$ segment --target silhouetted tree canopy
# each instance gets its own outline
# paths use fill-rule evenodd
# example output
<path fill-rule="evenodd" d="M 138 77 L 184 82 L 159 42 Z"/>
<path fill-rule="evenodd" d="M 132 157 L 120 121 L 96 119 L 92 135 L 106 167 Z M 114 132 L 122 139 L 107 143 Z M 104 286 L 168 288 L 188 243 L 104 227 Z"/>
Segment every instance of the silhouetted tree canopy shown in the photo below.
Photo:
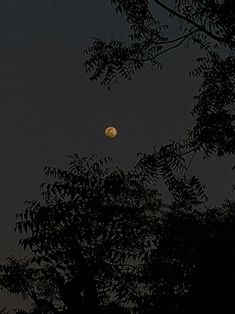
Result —
<path fill-rule="evenodd" d="M 163 65 L 162 56 L 179 47 L 196 48 L 200 51 L 196 60 L 197 66 L 188 74 L 200 77 L 202 81 L 199 93 L 195 98 L 196 102 L 192 113 L 195 118 L 195 124 L 185 137 L 182 154 L 186 151 L 201 152 L 205 159 L 214 154 L 221 156 L 235 153 L 235 104 L 234 88 L 235 84 L 235 61 L 234 57 L 235 41 L 235 2 L 231 0 L 183 0 L 166 1 L 150 0 L 111 0 L 116 12 L 125 18 L 129 26 L 129 40 L 126 42 L 114 39 L 108 42 L 98 38 L 94 39 L 92 45 L 85 51 L 87 58 L 84 64 L 91 81 L 98 81 L 109 88 L 118 82 L 120 78 L 132 79 L 135 72 L 149 65 L 161 69 Z M 161 17 L 164 13 L 168 15 L 168 19 Z"/>
<path fill-rule="evenodd" d="M 164 217 L 162 223 L 156 225 L 155 234 L 157 241 L 156 248 L 151 251 L 144 266 L 143 277 L 148 287 L 148 294 L 142 297 L 139 301 L 141 313 L 223 313 L 229 313 L 229 309 L 233 306 L 235 298 L 235 250 L 234 246 L 235 236 L 234 226 L 235 220 L 235 203 L 227 201 L 219 208 L 206 208 L 202 211 L 198 210 L 190 212 L 181 210 L 168 212 Z"/>
<path fill-rule="evenodd" d="M 80 158 L 76 155 L 71 157 L 69 169 L 46 168 L 45 171 L 48 176 L 55 178 L 54 183 L 42 184 L 42 201 L 34 201 L 26 202 L 26 209 L 17 215 L 16 229 L 22 236 L 19 242 L 24 248 L 28 248 L 33 255 L 28 259 L 19 261 L 10 256 L 7 265 L 2 265 L 1 285 L 10 292 L 24 297 L 30 297 L 38 308 L 45 307 L 56 313 L 56 303 L 69 313 L 74 313 L 76 308 L 82 313 L 95 313 L 102 304 L 107 304 L 112 302 L 124 304 L 130 300 L 130 295 L 138 293 L 138 266 L 135 260 L 139 260 L 145 251 L 154 219 L 161 207 L 161 201 L 155 186 L 144 177 L 141 172 L 133 171 L 125 172 L 118 168 L 112 171 L 107 168 L 106 164 L 110 159 L 98 160 L 94 157 L 88 158 Z"/>
<path fill-rule="evenodd" d="M 119 76 L 129 80 L 132 77 L 136 70 L 140 69 L 147 63 L 161 68 L 162 65 L 161 56 L 171 50 L 184 45 L 189 46 L 198 46 L 202 53 L 202 57 L 197 60 L 205 64 L 210 61 L 214 54 L 218 52 L 218 48 L 225 48 L 230 54 L 235 47 L 235 24 L 234 20 L 235 12 L 235 5 L 233 0 L 225 0 L 221 1 L 213 0 L 177 0 L 173 1 L 143 0 L 134 0 L 130 1 L 122 0 L 111 0 L 116 12 L 124 17 L 129 25 L 129 42 L 127 43 L 117 40 L 112 40 L 108 43 L 100 39 L 95 38 L 91 47 L 85 51 L 89 57 L 85 63 L 86 70 L 92 73 L 90 80 L 101 80 L 101 85 L 105 85 L 110 86 L 117 82 Z M 163 24 L 162 19 L 162 13 L 168 14 L 170 21 Z M 195 73 L 200 75 L 203 68 L 202 65 L 195 70 Z"/>
<path fill-rule="evenodd" d="M 200 179 L 190 173 L 190 166 L 197 153 L 207 159 L 213 155 L 222 156 L 235 153 L 235 123 L 234 102 L 235 64 L 234 56 L 235 4 L 234 0 L 177 0 L 173 1 L 143 0 L 110 0 L 117 12 L 125 17 L 130 27 L 128 44 L 118 40 L 107 42 L 95 38 L 92 46 L 86 50 L 88 58 L 84 64 L 92 80 L 100 80 L 101 85 L 109 87 L 118 82 L 119 78 L 131 79 L 136 71 L 147 65 L 162 67 L 162 55 L 181 46 L 198 47 L 202 53 L 197 59 L 197 66 L 189 74 L 199 76 L 202 80 L 193 111 L 195 122 L 184 138 L 178 141 L 171 140 L 150 154 L 140 154 L 138 162 L 132 170 L 124 171 L 119 168 L 112 169 L 109 158 L 100 160 L 95 157 L 83 158 L 75 154 L 71 156 L 67 169 L 48 167 L 44 169 L 50 183 L 41 184 L 41 200 L 27 201 L 23 211 L 17 214 L 15 230 L 20 234 L 19 244 L 29 252 L 29 257 L 19 260 L 12 256 L 0 268 L 0 287 L 13 294 L 32 299 L 32 314 L 71 313 L 130 313 L 129 306 L 139 314 L 228 313 L 235 300 L 235 202 L 227 200 L 219 207 L 213 208 L 208 205 L 204 185 Z M 160 11 L 169 14 L 169 24 L 162 24 Z M 160 192 L 161 185 L 165 185 L 168 194 L 164 199 Z M 24 311 L 15 311 L 19 314 L 28 314 Z M 7 309 L 1 313 L 10 313 Z M 175 37 L 169 37 L 173 32 Z"/>
<path fill-rule="evenodd" d="M 30 252 L 30 256 L 19 260 L 10 255 L 7 263 L 0 266 L 0 287 L 13 294 L 32 299 L 32 314 L 64 313 L 131 313 L 127 306 L 131 306 L 139 313 L 206 313 L 212 308 L 221 310 L 225 301 L 229 305 L 234 302 L 235 286 L 235 248 L 233 244 L 235 239 L 235 201 L 227 201 L 219 208 L 211 208 L 205 205 L 204 199 L 197 191 L 197 180 L 186 175 L 180 179 L 175 178 L 175 189 L 168 183 L 169 177 L 164 178 L 172 198 L 164 201 L 159 193 L 157 178 L 152 179 L 142 170 L 140 161 L 131 171 L 123 171 L 118 168 L 110 170 L 107 164 L 110 159 L 99 160 L 95 157 L 82 158 L 75 154 L 71 156 L 68 169 L 45 168 L 45 172 L 53 182 L 41 184 L 41 201 L 26 201 L 26 208 L 17 214 L 16 229 L 21 235 L 19 244 Z M 164 169 L 169 163 L 173 170 L 177 160 L 162 161 L 160 170 L 164 176 Z"/>

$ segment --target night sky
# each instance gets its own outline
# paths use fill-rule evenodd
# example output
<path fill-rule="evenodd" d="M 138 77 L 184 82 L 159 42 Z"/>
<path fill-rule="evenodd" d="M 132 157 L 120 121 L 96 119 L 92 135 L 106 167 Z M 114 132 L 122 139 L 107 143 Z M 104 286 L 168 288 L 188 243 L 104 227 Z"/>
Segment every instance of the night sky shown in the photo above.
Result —
<path fill-rule="evenodd" d="M 121 17 L 116 15 L 114 9 L 107 0 L 92 1 L 86 0 L 58 0 L 54 3 L 47 0 L 1 0 L 0 5 L 0 118 L 0 144 L 1 148 L 0 163 L 0 214 L 1 232 L 0 239 L 1 261 L 11 254 L 20 256 L 24 253 L 17 247 L 17 238 L 14 234 L 14 224 L 16 211 L 23 208 L 23 200 L 39 198 L 39 184 L 45 180 L 42 169 L 47 165 L 62 167 L 66 165 L 66 155 L 75 152 L 85 157 L 95 153 L 101 156 L 111 156 L 118 167 L 129 168 L 135 164 L 138 152 L 152 152 L 154 144 L 157 149 L 171 138 L 177 139 L 184 135 L 185 129 L 191 127 L 193 119 L 190 114 L 194 104 L 193 95 L 196 95 L 200 82 L 196 79 L 188 76 L 188 72 L 193 68 L 195 56 L 198 56 L 199 51 L 178 49 L 164 56 L 165 65 L 163 71 L 148 68 L 136 74 L 132 81 L 122 81 L 109 92 L 95 83 L 91 84 L 82 66 L 85 59 L 83 50 L 89 46 L 92 37 L 110 39 L 114 36 L 121 40 L 127 38 L 128 26 Z M 233 198 L 231 186 L 234 182 L 231 168 L 233 163 L 230 158 L 219 160 L 201 161 L 195 160 L 191 170 L 206 181 L 211 204 L 216 204 L 227 198 Z M 104 137 L 104 128 L 110 125 L 116 126 L 119 132 L 117 137 L 111 140 Z M 13 305 L 15 301 L 1 292 L 0 297 L 0 309 L 6 305 Z"/>

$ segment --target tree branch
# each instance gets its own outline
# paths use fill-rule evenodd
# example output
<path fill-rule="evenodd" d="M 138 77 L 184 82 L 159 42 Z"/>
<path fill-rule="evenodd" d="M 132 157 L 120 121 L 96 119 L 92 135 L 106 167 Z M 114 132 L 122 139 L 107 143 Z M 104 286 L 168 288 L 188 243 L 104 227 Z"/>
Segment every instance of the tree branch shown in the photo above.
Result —
<path fill-rule="evenodd" d="M 184 174 L 184 177 L 186 177 L 186 175 L 190 167 L 195 156 L 197 152 L 197 150 L 195 150 L 192 156 L 191 157 L 191 158 L 187 167 Z"/>
<path fill-rule="evenodd" d="M 158 57 L 159 56 L 167 52 L 180 46 L 181 46 L 182 43 L 190 36 L 191 36 L 191 34 L 198 32 L 196 31 L 189 33 L 181 37 L 183 39 L 175 45 L 168 48 L 149 58 L 143 59 L 140 60 L 143 61 L 152 61 Z"/>
<path fill-rule="evenodd" d="M 186 37 L 187 36 L 188 38 L 188 36 L 198 32 L 200 30 L 197 30 L 193 31 L 187 34 L 181 36 L 172 40 L 162 42 L 158 42 L 158 44 L 168 44 L 176 42 Z"/>
<path fill-rule="evenodd" d="M 184 156 L 190 154 L 191 152 L 195 152 L 199 150 L 201 147 L 201 145 L 200 145 L 196 146 L 196 147 L 189 150 L 181 154 L 180 155 L 180 156 Z"/>
<path fill-rule="evenodd" d="M 204 26 L 197 23 L 189 18 L 174 10 L 170 8 L 161 2 L 162 1 L 157 0 L 153 0 L 154 2 L 167 11 L 173 15 L 176 16 L 181 19 L 196 27 L 199 30 L 203 32 L 213 39 L 217 41 L 224 42 L 222 43 L 228 44 L 228 42 L 227 40 L 216 35 L 211 32 L 204 27 Z M 231 43 L 234 44 L 233 40 Z"/>

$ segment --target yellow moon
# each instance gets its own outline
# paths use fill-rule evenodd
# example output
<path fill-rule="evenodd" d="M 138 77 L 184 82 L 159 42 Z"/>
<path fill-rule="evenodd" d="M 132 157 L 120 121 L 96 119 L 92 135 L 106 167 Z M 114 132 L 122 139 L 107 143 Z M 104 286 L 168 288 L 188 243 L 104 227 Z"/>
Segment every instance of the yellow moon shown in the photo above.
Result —
<path fill-rule="evenodd" d="M 117 129 L 115 127 L 109 126 L 111 127 L 107 127 L 105 130 L 105 135 L 110 138 L 113 138 L 117 136 Z"/>

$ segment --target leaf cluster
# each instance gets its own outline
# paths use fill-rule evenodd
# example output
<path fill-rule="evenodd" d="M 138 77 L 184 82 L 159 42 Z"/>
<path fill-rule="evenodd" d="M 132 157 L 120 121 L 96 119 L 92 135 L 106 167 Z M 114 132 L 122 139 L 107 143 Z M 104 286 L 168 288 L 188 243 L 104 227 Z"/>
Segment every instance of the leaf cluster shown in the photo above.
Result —
<path fill-rule="evenodd" d="M 130 291 L 134 292 L 137 288 L 128 283 L 130 279 L 137 282 L 138 267 L 132 264 L 143 252 L 153 221 L 154 214 L 152 205 L 156 211 L 161 208 L 161 203 L 156 186 L 150 183 L 140 172 L 134 171 L 125 172 L 118 168 L 111 171 L 107 166 L 110 161 L 109 157 L 99 161 L 95 156 L 88 158 L 82 158 L 75 154 L 69 157 L 70 161 L 68 169 L 60 169 L 52 167 L 45 168 L 46 175 L 55 179 L 52 183 L 45 183 L 41 185 L 42 202 L 34 201 L 26 202 L 26 209 L 17 214 L 16 229 L 21 235 L 20 244 L 26 249 L 30 249 L 33 255 L 32 259 L 35 264 L 50 271 L 50 278 L 55 287 L 52 292 L 68 307 L 67 300 L 63 296 L 64 286 L 73 282 L 74 278 L 80 277 L 81 287 L 91 276 L 95 283 L 100 304 L 110 302 L 110 297 L 115 298 L 118 303 L 125 302 Z M 22 289 L 28 297 L 32 297 L 29 291 L 33 288 L 19 284 L 19 293 Z M 41 286 L 43 277 L 39 276 L 37 281 L 34 277 L 33 282 Z M 40 296 L 38 286 L 33 290 L 38 299 Z M 16 273 L 11 267 L 11 273 Z"/>
<path fill-rule="evenodd" d="M 192 145 L 199 145 L 203 148 L 206 158 L 215 153 L 219 156 L 222 156 L 226 154 L 234 154 L 235 150 L 235 89 L 235 59 L 232 55 L 222 60 L 218 55 L 214 55 L 211 63 L 203 72 L 203 82 L 200 89 L 200 94 L 194 98 L 197 102 L 192 113 L 196 118 L 195 124 L 191 133 L 191 137 Z"/>

